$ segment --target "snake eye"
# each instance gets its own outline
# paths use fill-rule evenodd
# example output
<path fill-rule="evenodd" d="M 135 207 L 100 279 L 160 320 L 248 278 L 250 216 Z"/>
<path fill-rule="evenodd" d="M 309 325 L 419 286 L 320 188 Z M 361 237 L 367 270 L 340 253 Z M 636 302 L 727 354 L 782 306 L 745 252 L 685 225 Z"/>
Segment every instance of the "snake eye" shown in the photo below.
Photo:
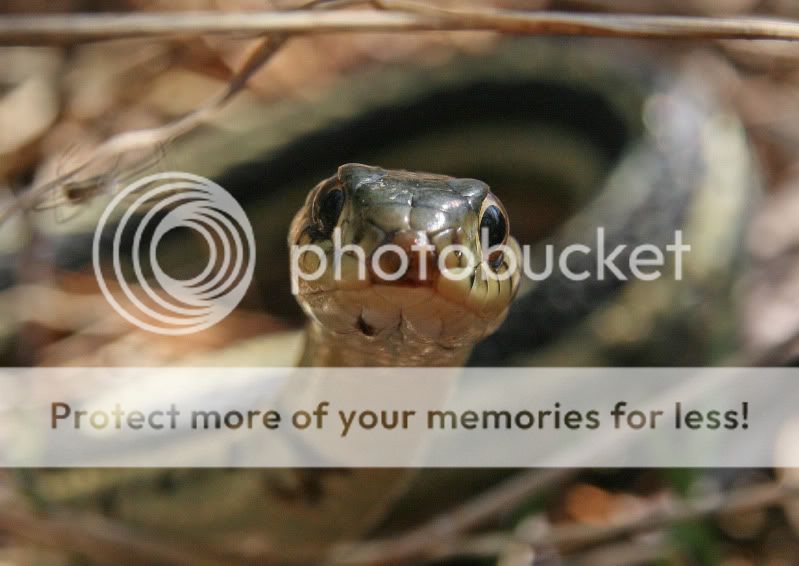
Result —
<path fill-rule="evenodd" d="M 488 248 L 505 243 L 508 235 L 508 224 L 506 216 L 498 201 L 494 199 L 489 200 L 484 204 L 480 220 L 480 235 L 482 243 Z M 497 250 L 491 253 L 488 258 L 488 263 L 494 270 L 498 269 L 504 258 L 502 251 Z M 484 234 L 487 234 L 487 242 L 483 241 L 485 238 Z"/>
<path fill-rule="evenodd" d="M 487 230 L 488 234 L 488 245 L 491 246 L 502 244 L 505 240 L 507 223 L 501 210 L 496 205 L 491 205 L 484 210 L 480 225 L 481 230 Z"/>
<path fill-rule="evenodd" d="M 343 190 L 336 185 L 327 188 L 323 188 L 317 196 L 315 205 L 314 216 L 315 222 L 320 233 L 325 236 L 329 236 L 333 231 L 337 224 L 344 205 L 345 197 Z"/>

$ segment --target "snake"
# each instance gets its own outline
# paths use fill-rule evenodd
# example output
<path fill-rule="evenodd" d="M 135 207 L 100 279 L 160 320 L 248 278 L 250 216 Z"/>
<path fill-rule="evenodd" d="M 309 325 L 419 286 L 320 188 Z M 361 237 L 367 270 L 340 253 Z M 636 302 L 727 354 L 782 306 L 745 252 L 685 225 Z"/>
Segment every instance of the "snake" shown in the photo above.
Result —
<path fill-rule="evenodd" d="M 171 150 L 181 168 L 215 178 L 242 202 L 256 222 L 258 253 L 271 268 L 258 273 L 259 307 L 304 326 L 285 361 L 266 346 L 274 337 L 256 338 L 234 349 L 237 363 L 316 366 L 683 365 L 712 364 L 734 345 L 734 320 L 731 295 L 741 257 L 741 233 L 757 190 L 755 169 L 741 124 L 698 73 L 613 42 L 517 39 L 501 42 L 486 54 L 457 54 L 439 66 L 389 65 L 341 79 L 314 103 L 287 101 L 247 110 L 238 131 L 201 130 Z M 47 470 L 26 475 L 25 490 L 45 506 L 69 506 L 97 512 L 166 541 L 199 542 L 228 550 L 231 564 L 243 559 L 239 550 L 254 540 L 283 557 L 300 556 L 314 564 L 332 543 L 391 528 L 409 508 L 420 514 L 438 512 L 498 478 L 454 471 L 350 470 Z M 524 259 L 520 244 L 527 244 L 534 264 L 541 261 L 547 243 L 557 252 L 573 244 L 594 244 L 597 225 L 605 228 L 606 246 L 626 245 L 618 259 L 628 259 L 631 246 L 643 242 L 663 247 L 679 228 L 691 245 L 681 280 L 636 281 L 625 268 L 621 276 L 575 281 L 557 273 L 539 282 L 515 274 L 501 282 L 481 277 L 480 270 L 508 271 L 511 261 Z M 369 255 L 389 243 L 403 250 L 425 243 L 433 249 L 416 260 L 399 280 L 389 280 L 372 271 L 360 278 L 350 256 L 343 256 L 342 277 L 333 277 L 333 237 L 337 230 L 345 244 L 358 245 Z M 290 247 L 314 244 L 323 250 L 328 266 L 317 280 L 300 280 L 296 301 L 288 300 Z M 461 244 L 482 258 L 481 228 L 488 229 L 490 244 L 507 244 L 506 251 L 472 267 L 455 255 L 448 267 L 470 271 L 458 282 L 441 276 L 435 260 L 447 245 Z M 594 269 L 596 255 L 573 255 L 572 270 Z M 176 241 L 163 255 L 186 262 L 186 241 Z M 298 262 L 308 273 L 318 268 L 319 256 L 304 252 Z M 69 237 L 53 235 L 54 246 L 76 247 Z M 424 281 L 418 275 L 423 263 L 431 273 Z"/>

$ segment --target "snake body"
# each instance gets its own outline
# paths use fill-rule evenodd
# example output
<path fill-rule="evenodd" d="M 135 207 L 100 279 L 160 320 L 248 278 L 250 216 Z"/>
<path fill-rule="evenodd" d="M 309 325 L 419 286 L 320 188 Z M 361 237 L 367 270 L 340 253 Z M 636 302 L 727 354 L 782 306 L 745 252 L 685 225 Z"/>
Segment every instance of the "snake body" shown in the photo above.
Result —
<path fill-rule="evenodd" d="M 346 241 L 372 249 L 378 244 L 428 241 L 437 249 L 456 240 L 480 252 L 475 232 L 487 203 L 501 197 L 520 243 L 533 244 L 534 263 L 544 241 L 558 249 L 574 243 L 591 243 L 597 225 L 606 229 L 607 246 L 645 242 L 663 247 L 679 228 L 692 246 L 683 281 L 640 282 L 614 277 L 601 281 L 570 281 L 557 275 L 538 283 L 515 279 L 492 289 L 472 277 L 461 287 L 405 279 L 395 284 L 371 279 L 303 283 L 298 298 L 303 311 L 311 316 L 302 362 L 307 365 L 610 364 L 703 364 L 718 356 L 730 342 L 727 295 L 739 253 L 739 231 L 753 187 L 750 159 L 739 123 L 688 73 L 660 70 L 612 46 L 554 41 L 514 41 L 486 56 L 461 56 L 438 68 L 393 68 L 340 82 L 315 107 L 286 103 L 249 116 L 250 133 L 230 139 L 221 133 L 193 137 L 177 150 L 187 161 L 178 167 L 219 179 L 257 218 L 259 263 L 271 266 L 258 280 L 268 309 L 289 319 L 302 320 L 287 297 L 289 282 L 287 243 L 330 245 L 330 222 L 341 229 Z M 330 541 L 359 535 L 379 523 L 414 481 L 413 474 L 396 470 L 303 471 L 201 470 L 90 476 L 73 470 L 36 473 L 29 489 L 46 501 L 104 510 L 111 517 L 182 540 L 203 539 L 229 548 L 256 537 L 279 549 L 322 549 Z M 341 210 L 321 221 L 314 207 L 331 191 L 343 191 Z M 451 498 L 444 489 L 426 497 L 429 507 L 441 509 Z M 573 270 L 596 265 L 594 255 L 574 256 Z M 340 164 L 349 162 L 379 164 L 382 168 Z M 292 224 L 285 211 L 299 210 Z M 174 257 L 186 256 L 177 242 Z"/>

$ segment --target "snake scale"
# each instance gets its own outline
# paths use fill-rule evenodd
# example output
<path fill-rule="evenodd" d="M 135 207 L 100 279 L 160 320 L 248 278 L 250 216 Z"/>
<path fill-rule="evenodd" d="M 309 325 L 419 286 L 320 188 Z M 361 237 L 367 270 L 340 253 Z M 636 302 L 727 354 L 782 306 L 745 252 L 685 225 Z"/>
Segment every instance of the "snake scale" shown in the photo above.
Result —
<path fill-rule="evenodd" d="M 456 198 L 462 211 L 446 219 L 447 242 L 459 228 L 469 232 L 480 224 L 486 199 L 501 198 L 513 236 L 536 251 L 546 242 L 559 249 L 574 243 L 592 243 L 597 225 L 604 227 L 608 246 L 646 242 L 663 247 L 680 228 L 691 247 L 682 281 L 570 280 L 556 273 L 542 282 L 510 282 L 493 307 L 476 309 L 487 314 L 449 331 L 427 319 L 411 320 L 404 333 L 391 331 L 404 325 L 353 291 L 333 310 L 309 288 L 299 301 L 315 318 L 303 362 L 318 365 L 414 364 L 419 365 L 703 365 L 718 360 L 734 341 L 731 290 L 740 257 L 740 235 L 756 183 L 741 123 L 713 97 L 700 75 L 631 50 L 627 43 L 513 39 L 481 55 L 458 55 L 441 66 L 387 65 L 342 78 L 314 103 L 287 101 L 247 112 L 243 132 L 203 131 L 172 148 L 174 167 L 215 178 L 242 202 L 256 225 L 260 271 L 256 282 L 265 309 L 290 321 L 304 318 L 289 296 L 287 240 L 292 212 L 299 209 L 291 240 L 327 240 L 327 227 L 349 223 L 346 238 L 368 240 L 357 219 L 377 220 L 377 228 L 401 221 L 421 232 L 435 214 L 420 214 L 419 200 L 432 209 Z M 27 474 L 27 487 L 40 501 L 94 510 L 170 541 L 200 541 L 235 552 L 254 539 L 282 555 L 323 552 L 329 542 L 360 536 L 386 522 L 398 500 L 435 512 L 475 490 L 486 480 L 475 474 L 389 470 L 180 470 L 143 472 L 54 470 Z M 421 333 L 436 334 L 436 347 L 403 349 Z M 315 203 L 332 189 L 345 193 L 326 202 L 321 221 Z M 386 212 L 386 190 L 405 204 L 402 211 Z M 259 357 L 257 340 L 246 351 L 260 364 L 281 363 Z M 574 269 L 595 264 L 596 257 L 575 255 Z M 337 167 L 352 162 L 379 165 L 387 170 L 356 166 Z M 519 285 L 518 294 L 506 314 L 504 306 Z M 180 259 L 182 242 L 175 242 L 173 256 Z M 347 332 L 331 330 L 339 322 Z M 463 311 L 440 316 L 464 317 Z M 64 239 L 55 245 L 75 246 Z"/>

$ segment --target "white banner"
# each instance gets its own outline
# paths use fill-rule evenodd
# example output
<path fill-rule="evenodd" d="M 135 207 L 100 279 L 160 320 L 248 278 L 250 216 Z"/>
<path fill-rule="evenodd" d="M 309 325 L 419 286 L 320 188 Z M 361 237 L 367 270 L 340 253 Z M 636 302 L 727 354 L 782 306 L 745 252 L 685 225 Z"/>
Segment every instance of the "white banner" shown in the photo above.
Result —
<path fill-rule="evenodd" d="M 613 368 L 601 369 L 505 368 L 431 369 L 389 368 L 308 369 L 282 368 L 58 368 L 8 369 L 0 371 L 0 465 L 7 467 L 535 467 L 799 467 L 799 368 Z"/>

